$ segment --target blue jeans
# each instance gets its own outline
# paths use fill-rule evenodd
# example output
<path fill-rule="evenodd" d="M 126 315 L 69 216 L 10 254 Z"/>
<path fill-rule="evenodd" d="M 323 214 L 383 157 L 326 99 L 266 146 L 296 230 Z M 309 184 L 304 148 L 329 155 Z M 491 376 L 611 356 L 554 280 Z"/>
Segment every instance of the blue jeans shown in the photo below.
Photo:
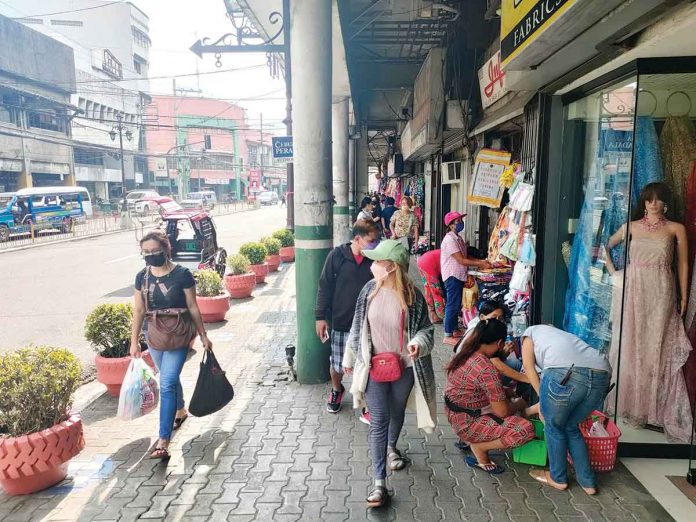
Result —
<path fill-rule="evenodd" d="M 370 419 L 369 440 L 374 476 L 377 480 L 386 478 L 386 464 L 388 447 L 396 449 L 396 445 L 404 422 L 406 405 L 414 383 L 414 373 L 412 367 L 408 367 L 403 369 L 400 380 L 392 382 L 376 382 L 368 379 L 365 397 L 370 413 Z"/>
<path fill-rule="evenodd" d="M 569 369 L 565 368 L 556 368 L 545 370 L 542 377 L 540 398 L 541 412 L 545 419 L 545 433 L 548 450 L 550 474 L 554 481 L 561 484 L 567 484 L 567 451 L 571 455 L 578 483 L 584 488 L 592 488 L 596 486 L 595 475 L 590 466 L 587 448 L 578 426 L 594 409 L 601 410 L 610 382 L 610 372 L 577 367 L 572 369 L 571 375 L 565 385 L 560 384 Z"/>
<path fill-rule="evenodd" d="M 188 347 L 176 350 L 160 351 L 149 347 L 149 352 L 160 373 L 160 415 L 159 438 L 167 440 L 171 440 L 176 411 L 184 408 L 185 402 L 180 377 L 185 362 L 188 354 Z"/>
<path fill-rule="evenodd" d="M 461 312 L 462 304 L 463 281 L 460 280 L 452 276 L 451 276 L 444 281 L 446 292 L 446 298 L 444 324 L 445 336 L 451 336 L 454 331 L 458 328 L 458 318 Z"/>

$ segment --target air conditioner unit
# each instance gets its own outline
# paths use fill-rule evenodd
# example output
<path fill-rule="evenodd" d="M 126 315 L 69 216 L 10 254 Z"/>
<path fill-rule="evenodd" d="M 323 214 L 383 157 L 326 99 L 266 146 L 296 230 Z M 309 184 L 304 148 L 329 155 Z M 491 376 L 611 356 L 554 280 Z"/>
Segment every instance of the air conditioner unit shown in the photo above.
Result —
<path fill-rule="evenodd" d="M 441 166 L 442 184 L 456 184 L 460 182 L 462 178 L 462 162 L 458 161 L 452 162 L 443 162 Z"/>

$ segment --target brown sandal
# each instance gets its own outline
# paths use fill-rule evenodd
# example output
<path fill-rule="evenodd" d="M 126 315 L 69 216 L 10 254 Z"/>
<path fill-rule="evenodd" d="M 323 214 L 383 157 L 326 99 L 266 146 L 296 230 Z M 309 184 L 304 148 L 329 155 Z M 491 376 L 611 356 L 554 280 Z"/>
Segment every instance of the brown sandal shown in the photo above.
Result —
<path fill-rule="evenodd" d="M 556 483 L 551 479 L 549 470 L 544 469 L 532 469 L 529 471 L 529 475 L 536 480 L 541 483 L 562 491 L 567 489 L 569 485 L 565 484 Z"/>
<path fill-rule="evenodd" d="M 154 449 L 151 453 L 149 458 L 152 459 L 166 460 L 170 458 L 170 454 L 167 448 L 166 448 L 159 447 Z"/>

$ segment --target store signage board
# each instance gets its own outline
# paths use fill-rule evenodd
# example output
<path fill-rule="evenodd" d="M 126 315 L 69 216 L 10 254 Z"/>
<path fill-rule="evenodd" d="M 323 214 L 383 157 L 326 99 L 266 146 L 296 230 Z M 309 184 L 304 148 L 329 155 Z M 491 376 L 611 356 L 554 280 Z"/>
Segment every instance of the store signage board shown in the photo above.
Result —
<path fill-rule="evenodd" d="M 490 58 L 478 72 L 480 91 L 483 108 L 486 109 L 508 92 L 508 89 L 505 82 L 505 73 L 502 69 L 501 62 L 501 54 L 499 50 Z"/>
<path fill-rule="evenodd" d="M 166 158 L 155 158 L 155 176 L 163 177 L 167 177 L 167 162 Z"/>
<path fill-rule="evenodd" d="M 502 0 L 501 11 L 501 63 L 504 68 L 518 55 L 531 44 L 570 8 L 579 0 Z"/>
<path fill-rule="evenodd" d="M 473 178 L 471 184 L 471 190 L 467 200 L 471 203 L 496 208 L 500 206 L 504 190 L 500 183 L 500 178 L 505 168 L 510 163 L 511 155 L 509 152 L 491 149 L 482 149 L 476 157 Z"/>
<path fill-rule="evenodd" d="M 293 158 L 293 141 L 292 136 L 286 136 L 284 137 L 272 137 L 273 158 Z"/>

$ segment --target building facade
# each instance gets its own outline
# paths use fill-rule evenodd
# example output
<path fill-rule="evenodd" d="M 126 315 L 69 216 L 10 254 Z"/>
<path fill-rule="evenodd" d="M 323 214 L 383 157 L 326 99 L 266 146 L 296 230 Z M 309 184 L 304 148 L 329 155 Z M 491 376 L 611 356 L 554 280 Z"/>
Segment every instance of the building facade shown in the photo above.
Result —
<path fill-rule="evenodd" d="M 0 11 L 29 27 L 72 48 L 75 59 L 76 92 L 71 95 L 71 103 L 79 109 L 71 123 L 74 146 L 75 181 L 89 189 L 94 197 L 105 200 L 118 198 L 122 192 L 122 177 L 118 137 L 114 133 L 121 129 L 123 136 L 125 182 L 127 190 L 150 185 L 145 158 L 144 109 L 149 100 L 149 87 L 148 74 L 150 41 L 147 15 L 128 2 L 106 4 L 89 0 L 18 1 L 10 0 L 0 5 Z"/>
<path fill-rule="evenodd" d="M 77 114 L 78 108 L 71 103 L 71 96 L 76 92 L 74 56 L 72 48 L 5 17 L 0 15 L 0 123 L 0 191 L 14 191 L 21 188 L 45 185 L 75 185 L 70 121 Z"/>

